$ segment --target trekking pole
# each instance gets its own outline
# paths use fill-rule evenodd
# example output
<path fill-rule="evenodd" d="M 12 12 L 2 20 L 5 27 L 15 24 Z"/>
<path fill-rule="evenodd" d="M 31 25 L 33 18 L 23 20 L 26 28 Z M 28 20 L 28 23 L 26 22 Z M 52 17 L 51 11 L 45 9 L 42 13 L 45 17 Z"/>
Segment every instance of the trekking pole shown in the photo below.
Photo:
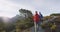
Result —
<path fill-rule="evenodd" d="M 36 22 L 34 22 L 35 32 L 37 32 L 37 27 Z"/>

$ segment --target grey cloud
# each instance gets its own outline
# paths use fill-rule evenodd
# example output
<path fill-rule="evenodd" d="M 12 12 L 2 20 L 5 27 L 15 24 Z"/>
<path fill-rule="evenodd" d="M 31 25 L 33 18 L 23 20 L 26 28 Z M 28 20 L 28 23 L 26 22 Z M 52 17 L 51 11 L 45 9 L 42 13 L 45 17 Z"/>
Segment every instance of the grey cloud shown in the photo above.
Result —
<path fill-rule="evenodd" d="M 60 6 L 60 0 L 10 0 L 11 2 L 19 4 L 19 5 L 22 5 L 26 7 L 29 7 L 28 10 L 29 8 L 32 8 L 33 10 L 36 10 L 42 12 L 43 15 L 48 15 L 55 12 L 59 12 L 60 8 L 59 6 Z M 53 8 L 53 9 L 52 8 Z M 52 10 L 51 10 L 52 9 Z M 58 11 L 57 11 L 58 10 Z"/>

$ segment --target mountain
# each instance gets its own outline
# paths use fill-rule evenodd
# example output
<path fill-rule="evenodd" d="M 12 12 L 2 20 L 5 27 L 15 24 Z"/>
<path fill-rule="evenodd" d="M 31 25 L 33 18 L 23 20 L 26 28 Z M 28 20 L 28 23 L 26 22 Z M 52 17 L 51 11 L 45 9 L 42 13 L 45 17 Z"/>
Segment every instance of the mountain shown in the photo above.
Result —
<path fill-rule="evenodd" d="M 60 16 L 60 13 L 54 13 L 49 16 Z"/>
<path fill-rule="evenodd" d="M 24 19 L 24 17 L 19 15 L 17 15 L 12 18 L 4 17 L 0 17 L 0 24 L 2 23 L 3 24 L 4 22 L 4 26 L 0 25 L 1 26 L 4 27 L 5 31 L 8 32 L 12 31 L 16 29 L 16 25 L 15 25 L 18 20 Z"/>
<path fill-rule="evenodd" d="M 17 15 L 12 18 L 4 17 L 0 17 L 0 22 L 9 23 L 13 23 L 17 21 L 18 20 L 24 19 L 24 16 Z"/>
<path fill-rule="evenodd" d="M 17 15 L 9 20 L 13 23 L 19 20 L 25 19 L 23 18 L 25 17 L 18 15 Z"/>

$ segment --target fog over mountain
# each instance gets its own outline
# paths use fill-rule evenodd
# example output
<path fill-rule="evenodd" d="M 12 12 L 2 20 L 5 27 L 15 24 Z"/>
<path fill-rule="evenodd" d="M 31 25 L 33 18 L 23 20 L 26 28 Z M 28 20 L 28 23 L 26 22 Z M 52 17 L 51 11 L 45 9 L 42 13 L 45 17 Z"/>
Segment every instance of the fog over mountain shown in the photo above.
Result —
<path fill-rule="evenodd" d="M 3 22 L 3 20 L 1 16 L 0 18 L 0 22 Z"/>
<path fill-rule="evenodd" d="M 5 17 L 0 17 L 0 22 L 9 23 L 14 23 L 19 20 L 24 19 L 24 17 L 19 15 L 17 15 L 11 18 Z"/>
<path fill-rule="evenodd" d="M 2 22 L 6 23 L 10 22 L 10 18 L 6 17 L 0 17 L 0 22 Z"/>
<path fill-rule="evenodd" d="M 10 20 L 12 23 L 22 19 L 24 19 L 24 17 L 19 15 L 16 15 L 16 16 L 10 19 Z"/>

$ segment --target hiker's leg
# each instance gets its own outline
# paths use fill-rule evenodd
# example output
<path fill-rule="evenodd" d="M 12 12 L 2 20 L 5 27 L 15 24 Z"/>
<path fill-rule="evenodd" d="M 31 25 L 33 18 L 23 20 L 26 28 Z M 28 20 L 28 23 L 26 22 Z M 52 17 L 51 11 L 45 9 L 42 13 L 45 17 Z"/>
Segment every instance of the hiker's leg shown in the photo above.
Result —
<path fill-rule="evenodd" d="M 34 22 L 35 32 L 37 32 L 37 24 L 38 23 Z"/>
<path fill-rule="evenodd" d="M 35 27 L 36 32 L 38 32 L 39 31 L 40 23 L 38 22 L 36 22 Z"/>
<path fill-rule="evenodd" d="M 37 26 L 37 31 L 39 31 L 39 30 L 40 25 L 38 21 Z"/>

